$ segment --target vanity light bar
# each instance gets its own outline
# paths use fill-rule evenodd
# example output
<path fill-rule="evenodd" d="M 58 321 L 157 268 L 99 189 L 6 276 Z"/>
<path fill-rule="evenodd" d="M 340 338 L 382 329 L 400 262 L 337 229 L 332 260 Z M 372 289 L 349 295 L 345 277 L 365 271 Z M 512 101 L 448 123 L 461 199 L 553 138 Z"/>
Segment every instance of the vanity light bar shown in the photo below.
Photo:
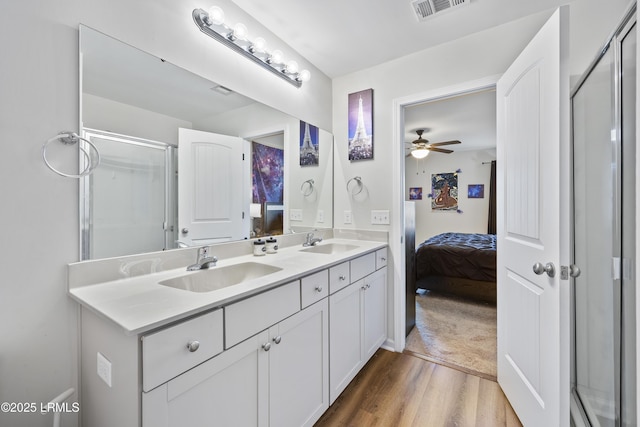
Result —
<path fill-rule="evenodd" d="M 298 71 L 298 64 L 294 61 L 289 61 L 286 65 L 282 59 L 282 52 L 275 50 L 271 52 L 265 50 L 265 40 L 259 37 L 251 41 L 246 38 L 247 28 L 239 22 L 232 29 L 224 23 L 224 14 L 219 7 L 214 6 L 209 12 L 202 9 L 194 9 L 192 13 L 193 19 L 200 30 L 207 35 L 215 39 L 238 53 L 250 59 L 264 68 L 279 76 L 296 87 L 301 87 L 303 82 L 309 80 L 310 74 L 308 70 Z"/>

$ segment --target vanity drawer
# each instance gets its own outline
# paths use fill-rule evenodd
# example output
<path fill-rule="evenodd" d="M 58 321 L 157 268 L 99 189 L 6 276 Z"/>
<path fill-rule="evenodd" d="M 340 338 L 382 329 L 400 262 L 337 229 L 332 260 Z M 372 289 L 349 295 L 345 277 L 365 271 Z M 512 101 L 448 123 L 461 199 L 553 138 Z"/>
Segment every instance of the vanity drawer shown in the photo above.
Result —
<path fill-rule="evenodd" d="M 300 281 L 292 282 L 225 307 L 225 348 L 229 348 L 239 343 L 261 331 L 300 311 Z"/>
<path fill-rule="evenodd" d="M 376 268 L 376 255 L 374 251 L 370 253 L 365 255 L 357 258 L 350 261 L 350 280 L 352 283 L 363 278 L 368 275 L 374 272 Z"/>
<path fill-rule="evenodd" d="M 350 269 L 349 262 L 344 262 L 344 263 L 334 266 L 329 269 L 329 292 L 332 294 L 345 287 L 350 284 Z"/>
<path fill-rule="evenodd" d="M 328 296 L 329 292 L 328 279 L 330 273 L 326 270 L 321 271 L 301 279 L 301 301 L 303 309 L 308 306 Z"/>
<path fill-rule="evenodd" d="M 384 249 L 377 250 L 376 253 L 376 270 L 380 269 L 383 267 L 387 266 L 387 248 L 382 248 Z"/>
<path fill-rule="evenodd" d="M 183 322 L 154 333 L 142 336 L 142 366 L 143 390 L 148 391 L 223 351 L 223 313 L 221 308 L 211 312 Z"/>

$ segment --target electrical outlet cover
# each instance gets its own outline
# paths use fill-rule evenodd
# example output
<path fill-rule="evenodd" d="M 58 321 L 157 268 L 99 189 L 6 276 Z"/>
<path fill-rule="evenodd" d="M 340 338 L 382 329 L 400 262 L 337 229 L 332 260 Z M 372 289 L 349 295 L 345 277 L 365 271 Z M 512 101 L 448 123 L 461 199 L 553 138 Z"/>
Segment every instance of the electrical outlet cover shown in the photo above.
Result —
<path fill-rule="evenodd" d="M 111 383 L 112 375 L 112 366 L 110 361 L 99 352 L 97 352 L 97 373 L 100 378 L 110 387 L 112 386 L 112 381 Z"/>

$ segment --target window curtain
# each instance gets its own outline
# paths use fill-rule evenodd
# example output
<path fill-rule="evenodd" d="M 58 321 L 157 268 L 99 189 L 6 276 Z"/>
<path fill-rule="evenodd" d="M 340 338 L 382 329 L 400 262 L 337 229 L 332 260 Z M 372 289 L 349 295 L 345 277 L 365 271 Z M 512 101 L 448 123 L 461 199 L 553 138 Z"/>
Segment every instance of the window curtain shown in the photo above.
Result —
<path fill-rule="evenodd" d="M 489 198 L 489 204 L 488 227 L 488 234 L 497 234 L 497 220 L 496 197 L 496 161 L 491 161 L 491 170 Z"/>

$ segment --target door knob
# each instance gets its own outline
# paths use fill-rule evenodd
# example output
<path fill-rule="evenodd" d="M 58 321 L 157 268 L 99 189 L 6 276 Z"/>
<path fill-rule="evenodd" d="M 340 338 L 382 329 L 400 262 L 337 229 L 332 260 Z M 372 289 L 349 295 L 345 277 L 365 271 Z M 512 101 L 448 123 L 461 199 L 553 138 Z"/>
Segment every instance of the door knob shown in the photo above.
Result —
<path fill-rule="evenodd" d="M 189 231 L 188 228 L 184 227 L 186 228 L 182 228 L 181 230 L 182 234 L 186 235 L 186 233 L 187 235 Z"/>
<path fill-rule="evenodd" d="M 554 277 L 555 275 L 555 268 L 554 264 L 550 262 L 545 265 L 539 262 L 536 262 L 533 266 L 533 272 L 538 275 L 541 275 L 546 272 L 549 277 Z"/>
<path fill-rule="evenodd" d="M 187 349 L 191 352 L 194 352 L 198 350 L 200 346 L 200 345 L 199 341 L 195 340 L 194 341 L 190 341 L 187 345 Z"/>
<path fill-rule="evenodd" d="M 576 265 L 572 264 L 569 267 L 569 273 L 571 277 L 576 278 L 580 276 L 581 272 L 581 271 Z"/>

